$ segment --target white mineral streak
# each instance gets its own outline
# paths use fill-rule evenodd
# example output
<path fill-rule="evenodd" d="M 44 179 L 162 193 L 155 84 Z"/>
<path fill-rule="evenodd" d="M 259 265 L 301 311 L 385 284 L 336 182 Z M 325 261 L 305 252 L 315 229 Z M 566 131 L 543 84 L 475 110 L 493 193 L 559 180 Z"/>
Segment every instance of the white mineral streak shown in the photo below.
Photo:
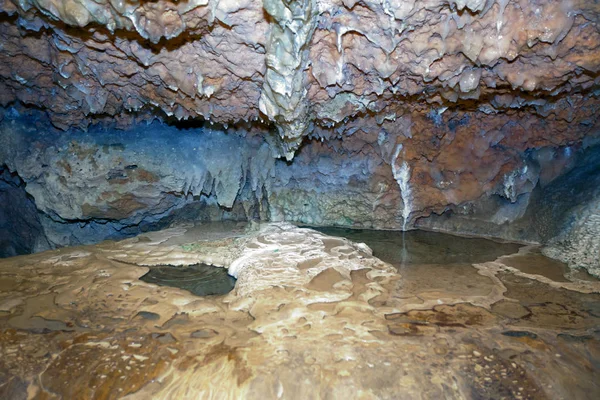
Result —
<path fill-rule="evenodd" d="M 499 11 L 497 16 L 497 20 L 496 24 L 498 36 L 499 35 L 502 28 L 503 22 L 504 12 L 510 0 L 499 0 L 498 3 L 499 7 Z"/>
<path fill-rule="evenodd" d="M 394 178 L 398 184 L 403 202 L 402 217 L 403 215 L 403 225 L 402 230 L 406 231 L 407 226 L 412 210 L 412 199 L 413 201 L 412 189 L 410 186 L 410 168 L 407 162 L 403 161 L 399 169 L 397 165 L 398 158 L 403 147 L 400 143 L 396 148 L 392 161 L 392 170 Z"/>
<path fill-rule="evenodd" d="M 343 83 L 344 75 L 343 71 L 344 61 L 344 50 L 342 44 L 342 40 L 343 36 L 347 31 L 346 27 L 342 26 L 336 29 L 337 33 L 337 49 L 340 56 L 337 63 L 337 68 L 336 83 L 340 84 Z"/>

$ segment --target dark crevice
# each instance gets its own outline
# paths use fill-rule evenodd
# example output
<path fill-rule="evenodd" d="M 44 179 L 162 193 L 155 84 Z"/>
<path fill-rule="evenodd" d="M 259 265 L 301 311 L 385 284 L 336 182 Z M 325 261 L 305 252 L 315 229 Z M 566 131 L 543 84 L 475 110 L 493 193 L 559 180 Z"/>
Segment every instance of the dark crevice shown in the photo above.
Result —
<path fill-rule="evenodd" d="M 0 165 L 0 219 L 0 257 L 7 257 L 28 254 L 36 251 L 45 250 L 50 247 L 43 228 L 34 198 L 25 191 L 25 183 L 17 173 L 12 171 L 5 165 Z"/>

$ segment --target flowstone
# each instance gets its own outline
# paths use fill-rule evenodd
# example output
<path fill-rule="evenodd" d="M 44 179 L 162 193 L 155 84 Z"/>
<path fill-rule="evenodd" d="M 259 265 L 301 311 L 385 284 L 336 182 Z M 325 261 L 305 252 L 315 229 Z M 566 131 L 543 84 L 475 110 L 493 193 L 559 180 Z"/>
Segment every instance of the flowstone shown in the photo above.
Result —
<path fill-rule="evenodd" d="M 419 275 L 404 276 L 394 267 L 376 258 L 366 245 L 287 224 L 218 227 L 184 226 L 146 234 L 125 241 L 57 250 L 0 261 L 0 397 L 13 398 L 29 395 L 52 398 L 205 399 L 323 398 L 410 399 L 518 397 L 534 399 L 555 398 L 594 398 L 599 389 L 593 368 L 586 367 L 597 362 L 598 314 L 592 306 L 600 301 L 600 283 L 588 281 L 555 282 L 548 278 L 528 274 L 503 264 L 501 259 L 473 265 L 473 274 L 455 278 L 466 283 L 460 287 L 440 283 L 437 294 L 419 284 L 404 292 Z M 138 279 L 156 265 L 190 266 L 200 263 L 223 267 L 238 278 L 235 288 L 228 295 L 200 297 L 181 289 L 151 284 Z M 549 290 L 558 295 L 548 303 Z"/>

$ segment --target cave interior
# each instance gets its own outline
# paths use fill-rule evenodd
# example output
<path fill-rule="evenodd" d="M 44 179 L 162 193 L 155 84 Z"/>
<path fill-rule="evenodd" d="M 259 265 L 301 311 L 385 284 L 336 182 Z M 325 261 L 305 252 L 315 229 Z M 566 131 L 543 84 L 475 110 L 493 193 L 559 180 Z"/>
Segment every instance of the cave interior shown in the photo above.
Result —
<path fill-rule="evenodd" d="M 0 399 L 440 399 L 600 399 L 600 149 L 600 3 L 583 0 L 151 0 L 0 0 Z"/>

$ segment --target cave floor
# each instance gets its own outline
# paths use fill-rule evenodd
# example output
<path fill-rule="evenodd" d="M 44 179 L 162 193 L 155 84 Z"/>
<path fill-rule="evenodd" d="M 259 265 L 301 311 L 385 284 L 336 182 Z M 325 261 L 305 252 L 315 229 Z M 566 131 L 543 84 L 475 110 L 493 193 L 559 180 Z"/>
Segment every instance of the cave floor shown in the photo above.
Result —
<path fill-rule="evenodd" d="M 200 226 L 185 226 L 142 235 L 135 238 L 0 260 L 0 399 L 188 399 L 600 399 L 600 283 L 580 273 L 568 272 L 542 258 L 532 246 L 500 245 L 482 255 L 477 252 L 489 244 L 473 241 L 469 258 L 452 257 L 461 247 L 459 239 L 449 239 L 446 248 L 426 241 L 390 244 L 390 234 L 382 234 L 380 253 L 386 262 L 374 257 L 366 245 L 287 224 L 248 225 L 216 224 Z M 238 279 L 234 289 L 227 295 L 199 297 L 181 289 L 143 282 L 139 279 L 154 265 L 192 265 L 204 263 L 226 268 Z M 437 246 L 445 257 L 433 257 Z"/>

